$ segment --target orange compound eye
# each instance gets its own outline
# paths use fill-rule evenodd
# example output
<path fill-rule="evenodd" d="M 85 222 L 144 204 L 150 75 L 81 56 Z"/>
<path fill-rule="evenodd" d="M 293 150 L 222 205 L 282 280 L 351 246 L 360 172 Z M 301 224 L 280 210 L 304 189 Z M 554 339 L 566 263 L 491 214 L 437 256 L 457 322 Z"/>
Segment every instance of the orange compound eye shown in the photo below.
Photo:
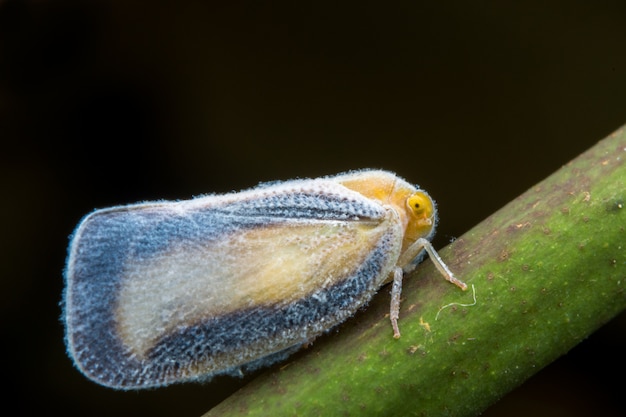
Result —
<path fill-rule="evenodd" d="M 423 192 L 418 191 L 412 195 L 407 199 L 407 206 L 416 217 L 426 218 L 430 218 L 433 213 L 433 203 L 429 196 Z"/>

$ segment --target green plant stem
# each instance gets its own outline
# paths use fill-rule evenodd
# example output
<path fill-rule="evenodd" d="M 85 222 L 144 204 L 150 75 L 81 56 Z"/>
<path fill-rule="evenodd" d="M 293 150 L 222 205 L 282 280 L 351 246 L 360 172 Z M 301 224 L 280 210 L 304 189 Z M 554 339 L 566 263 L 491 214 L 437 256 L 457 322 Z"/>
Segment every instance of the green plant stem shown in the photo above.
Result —
<path fill-rule="evenodd" d="M 502 396 L 574 346 L 626 307 L 626 131 L 622 128 L 504 207 L 439 253 L 456 275 L 475 289 L 476 304 L 471 290 L 464 292 L 444 281 L 427 259 L 411 276 L 405 277 L 399 324 L 403 337 L 394 340 L 388 318 L 389 298 L 388 287 L 383 288 L 368 307 L 338 329 L 319 339 L 310 347 L 254 381 L 209 412 L 205 416 L 294 416 L 437 415 L 468 416 L 477 415 Z"/>

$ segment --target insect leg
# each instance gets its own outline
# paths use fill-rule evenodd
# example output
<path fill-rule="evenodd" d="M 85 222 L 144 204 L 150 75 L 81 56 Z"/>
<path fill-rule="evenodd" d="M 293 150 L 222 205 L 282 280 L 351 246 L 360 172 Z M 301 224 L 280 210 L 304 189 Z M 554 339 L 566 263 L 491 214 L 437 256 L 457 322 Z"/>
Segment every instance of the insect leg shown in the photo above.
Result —
<path fill-rule="evenodd" d="M 400 338 L 400 333 L 398 325 L 400 302 L 402 287 L 403 272 L 401 268 L 395 267 L 393 275 L 393 281 L 391 295 L 390 314 L 390 318 L 394 333 L 394 338 Z"/>
<path fill-rule="evenodd" d="M 426 250 L 427 253 L 437 269 L 445 279 L 454 284 L 463 290 L 467 290 L 467 284 L 457 279 L 440 257 L 430 242 L 424 238 L 419 238 L 408 248 L 405 251 L 400 258 L 398 262 L 399 265 L 408 265 L 411 259 L 415 258 L 422 250 Z"/>

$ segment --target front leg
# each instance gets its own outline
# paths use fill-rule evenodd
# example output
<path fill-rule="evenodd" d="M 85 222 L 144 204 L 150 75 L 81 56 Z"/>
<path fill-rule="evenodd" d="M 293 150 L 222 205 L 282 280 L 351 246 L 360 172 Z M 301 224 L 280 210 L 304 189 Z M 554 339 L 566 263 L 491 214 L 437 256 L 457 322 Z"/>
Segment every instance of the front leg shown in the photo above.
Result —
<path fill-rule="evenodd" d="M 454 284 L 463 290 L 467 290 L 467 285 L 455 277 L 440 257 L 432 245 L 431 242 L 424 238 L 419 238 L 401 254 L 397 264 L 402 267 L 405 267 L 411 265 L 411 261 L 416 257 L 417 257 L 422 250 L 426 250 L 430 258 L 439 272 L 443 275 L 445 279 Z"/>

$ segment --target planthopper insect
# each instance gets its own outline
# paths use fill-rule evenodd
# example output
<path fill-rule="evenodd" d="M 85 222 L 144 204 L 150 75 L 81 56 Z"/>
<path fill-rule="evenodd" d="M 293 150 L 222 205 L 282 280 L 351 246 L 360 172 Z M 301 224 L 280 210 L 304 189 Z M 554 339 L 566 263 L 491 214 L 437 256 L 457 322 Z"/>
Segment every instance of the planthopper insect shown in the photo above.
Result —
<path fill-rule="evenodd" d="M 209 379 L 212 375 L 238 372 L 274 363 L 354 314 L 384 283 L 393 281 L 390 314 L 394 337 L 401 337 L 397 324 L 403 273 L 413 270 L 425 251 L 445 278 L 465 290 L 467 285 L 455 278 L 430 244 L 437 220 L 435 204 L 428 194 L 388 171 L 361 170 L 328 177 L 269 183 L 238 193 L 205 196 L 186 201 L 141 203 L 98 210 L 84 217 L 71 238 L 65 274 L 64 311 L 67 350 L 77 366 L 90 380 L 117 389 L 138 389 L 162 386 L 178 382 Z"/>

